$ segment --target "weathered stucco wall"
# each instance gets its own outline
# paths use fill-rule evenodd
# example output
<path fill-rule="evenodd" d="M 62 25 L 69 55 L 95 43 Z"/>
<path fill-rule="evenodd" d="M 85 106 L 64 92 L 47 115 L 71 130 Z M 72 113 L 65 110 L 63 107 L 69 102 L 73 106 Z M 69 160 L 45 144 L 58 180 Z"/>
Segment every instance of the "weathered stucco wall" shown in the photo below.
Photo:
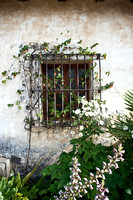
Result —
<path fill-rule="evenodd" d="M 78 0 L 69 0 L 64 3 L 53 0 L 30 0 L 25 2 L 21 2 L 16 0 L 0 0 L 0 72 L 8 70 L 14 61 L 13 55 L 18 53 L 20 44 L 26 44 L 30 42 L 38 42 L 40 43 L 45 41 L 54 42 L 56 38 L 59 38 L 59 42 L 71 37 L 73 42 L 78 42 L 81 38 L 83 47 L 90 46 L 96 42 L 100 44 L 96 49 L 98 52 L 107 53 L 107 60 L 102 62 L 103 79 L 105 71 L 110 71 L 111 75 L 107 78 L 105 78 L 103 84 L 108 82 L 115 81 L 114 88 L 102 93 L 102 99 L 107 101 L 108 107 L 112 110 L 123 110 L 124 106 L 122 98 L 123 93 L 128 89 L 131 89 L 133 85 L 133 10 L 133 4 L 128 0 L 106 0 L 102 2 L 95 2 L 95 0 L 86 0 L 82 1 Z M 24 125 L 23 121 L 26 113 L 25 104 L 22 105 L 23 108 L 20 112 L 16 107 L 10 108 L 6 107 L 8 103 L 14 103 L 18 97 L 16 92 L 21 85 L 21 82 L 19 76 L 3 85 L 0 80 L 0 155 L 8 157 L 12 154 L 22 158 L 22 163 L 24 164 L 28 146 L 28 133 L 23 129 Z M 32 135 L 31 156 L 34 161 L 32 164 L 42 156 L 47 160 L 62 149 L 69 144 L 68 140 L 70 137 L 70 131 L 66 129 L 63 133 L 61 130 L 52 132 L 49 130 L 42 134 L 34 133 Z M 64 32 L 64 36 L 61 36 L 60 32 Z M 65 32 L 69 29 L 69 33 Z"/>

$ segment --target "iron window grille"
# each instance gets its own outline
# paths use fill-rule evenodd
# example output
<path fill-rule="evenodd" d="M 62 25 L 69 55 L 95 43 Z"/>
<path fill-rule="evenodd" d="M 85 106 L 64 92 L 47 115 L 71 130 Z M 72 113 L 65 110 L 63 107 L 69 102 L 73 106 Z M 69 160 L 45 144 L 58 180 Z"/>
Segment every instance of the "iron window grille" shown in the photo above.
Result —
<path fill-rule="evenodd" d="M 94 99 L 96 95 L 99 95 L 101 101 L 101 60 L 102 58 L 100 54 L 83 55 L 79 54 L 43 54 L 41 56 L 44 63 L 40 63 L 40 59 L 38 54 L 34 53 L 27 59 L 25 59 L 24 71 L 26 79 L 30 102 L 29 105 L 29 116 L 25 121 L 25 128 L 28 129 L 29 121 L 31 127 L 56 127 L 58 126 L 63 127 L 68 126 L 73 126 L 73 119 L 72 121 L 73 110 L 80 106 L 78 102 L 72 105 L 73 99 L 73 94 L 77 99 L 81 96 L 85 96 L 87 100 Z M 66 104 L 69 105 L 69 109 L 64 118 L 63 113 L 66 108 Z M 50 113 L 50 105 L 53 105 L 53 114 Z M 60 73 L 60 79 L 55 81 L 55 77 Z M 96 84 L 95 75 L 99 77 Z M 57 113 L 59 113 L 61 117 L 57 118 Z M 51 87 L 50 85 L 51 81 L 53 81 Z M 58 80 L 61 86 L 58 86 Z M 28 64 L 30 60 L 30 65 Z"/>

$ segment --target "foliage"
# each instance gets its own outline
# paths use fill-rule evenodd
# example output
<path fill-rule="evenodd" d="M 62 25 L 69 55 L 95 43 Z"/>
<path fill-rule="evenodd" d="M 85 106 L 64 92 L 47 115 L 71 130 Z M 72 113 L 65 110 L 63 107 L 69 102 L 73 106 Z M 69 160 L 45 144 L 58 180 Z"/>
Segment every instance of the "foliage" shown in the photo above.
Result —
<path fill-rule="evenodd" d="M 133 137 L 133 90 L 131 91 L 127 91 L 129 92 L 125 93 L 124 97 L 125 103 L 127 107 L 127 110 L 129 110 L 129 115 L 125 115 L 125 114 L 118 113 L 117 118 L 115 121 L 115 123 L 113 127 L 109 125 L 108 126 L 109 130 L 113 135 L 117 137 L 121 140 L 124 140 L 129 137 L 130 138 L 132 139 Z"/>
<path fill-rule="evenodd" d="M 133 112 L 133 90 L 129 91 L 128 90 L 126 94 L 125 92 L 124 100 L 125 98 L 125 103 L 128 107 L 126 108 L 130 111 Z M 132 117 L 131 113 L 130 114 Z"/>
<path fill-rule="evenodd" d="M 17 176 L 12 175 L 8 178 L 4 177 L 0 180 L 0 199 L 3 200 L 11 200 L 9 199 L 16 200 L 28 200 L 28 198 L 27 197 L 23 197 L 24 194 L 26 194 L 25 196 L 27 196 L 27 191 L 27 187 L 24 186 L 28 181 L 35 171 L 39 165 L 42 160 L 43 159 L 41 159 L 30 173 L 28 174 L 21 180 L 20 175 L 18 172 Z"/>
<path fill-rule="evenodd" d="M 76 120 L 74 120 L 74 125 L 77 126 L 81 125 L 79 131 L 80 129 L 80 133 L 78 133 L 82 136 L 83 134 L 87 136 L 91 136 L 91 135 L 103 133 L 102 129 L 101 131 L 101 126 L 105 125 L 104 121 L 104 117 L 102 117 L 101 112 L 102 105 L 105 105 L 105 102 L 103 101 L 98 100 L 100 99 L 91 100 L 88 102 L 85 97 L 84 95 L 83 97 L 78 100 L 79 104 L 80 104 L 80 108 L 79 108 L 72 112 L 74 112 L 75 116 L 72 117 Z"/>
<path fill-rule="evenodd" d="M 83 40 L 80 40 L 74 45 L 73 46 L 71 38 L 67 38 L 66 40 L 61 43 L 56 42 L 52 45 L 47 42 L 45 42 L 41 44 L 31 43 L 23 45 L 21 45 L 18 55 L 16 55 L 12 56 L 18 61 L 18 65 L 17 68 L 12 66 L 12 68 L 6 71 L 6 70 L 2 72 L 2 75 L 4 79 L 1 83 L 6 84 L 7 80 L 11 80 L 17 76 L 18 75 L 24 73 L 23 71 L 25 64 L 24 65 L 25 60 L 27 60 L 31 58 L 31 57 L 35 50 L 40 63 L 44 63 L 44 55 L 47 54 L 53 54 L 57 55 L 59 54 L 63 55 L 65 59 L 67 58 L 67 54 L 78 54 L 85 55 L 85 54 L 90 56 L 90 63 L 92 63 L 93 57 L 96 55 L 96 51 L 93 51 L 93 48 L 100 44 L 96 43 L 94 44 L 89 47 L 87 47 L 83 48 L 81 44 Z M 64 93 L 63 99 L 64 101 L 64 111 L 60 112 L 57 108 L 55 112 L 54 110 L 53 99 L 53 94 L 52 89 L 49 93 L 49 98 L 50 96 L 49 102 L 51 102 L 51 105 L 49 105 L 49 113 L 51 117 L 50 122 L 51 123 L 53 122 L 53 118 L 56 118 L 58 121 L 60 118 L 65 119 L 68 117 L 70 110 L 70 106 L 72 106 L 72 110 L 75 105 L 76 105 L 77 101 L 75 97 L 75 94 L 72 90 L 72 94 L 71 96 L 73 100 L 71 101 L 71 105 L 65 101 L 66 98 Z M 50 79 L 46 81 L 46 77 L 42 76 L 41 74 L 43 81 L 44 79 L 44 84 L 48 84 L 48 88 L 46 89 L 54 88 L 53 85 L 56 84 L 59 86 L 59 90 L 61 91 L 61 88 L 64 87 L 61 73 L 59 72 L 54 76 L 54 80 L 50 80 Z M 15 102 L 10 103 L 6 106 L 11 107 L 15 105 L 17 106 L 20 111 L 22 109 L 21 105 L 20 105 L 23 100 L 22 96 L 21 96 L 23 91 L 22 88 L 18 88 L 17 93 L 19 95 L 19 99 Z M 84 75 L 87 79 L 88 78 L 92 70 L 96 67 L 96 63 L 94 62 L 93 66 L 88 70 L 87 71 Z M 43 119 L 43 111 L 38 111 L 41 113 L 36 113 L 37 118 L 36 119 L 38 120 Z M 98 91 L 102 89 L 108 88 L 112 85 L 112 81 L 111 83 L 104 85 L 106 86 L 99 87 Z M 101 58 L 106 59 L 106 53 L 102 54 L 104 55 L 98 54 Z M 99 81 L 99 78 L 97 73 L 95 80 L 95 81 Z M 46 100 L 43 96 L 42 100 L 42 104 L 44 99 L 45 102 Z M 84 80 L 82 80 L 82 84 L 84 84 Z M 46 122 L 43 121 L 44 126 Z M 66 89 L 71 89 L 69 88 L 63 88 Z M 17 102 L 19 102 L 19 106 L 18 104 Z M 27 89 L 28 87 L 24 88 Z M 60 34 L 63 35 L 63 33 Z M 39 76 L 39 74 L 36 75 Z M 68 30 L 67 33 L 69 32 Z"/>
<path fill-rule="evenodd" d="M 6 199 L 11 200 L 9 199 L 16 200 L 28 200 L 28 198 L 22 196 L 24 195 L 20 193 L 18 193 L 19 187 L 20 189 L 21 183 L 20 175 L 18 172 L 18 175 L 16 177 L 12 176 L 8 178 L 10 179 L 8 179 L 5 177 L 2 178 L 0 182 L 0 190 L 1 194 L 0 192 L 1 197 L 0 198 L 4 200 L 8 200 Z"/>
<path fill-rule="evenodd" d="M 107 85 L 102 86 L 102 89 L 105 90 L 109 89 L 109 88 L 113 87 L 114 82 L 110 82 L 110 83 L 105 84 Z"/>
<path fill-rule="evenodd" d="M 76 155 L 80 164 L 81 164 L 81 175 L 80 173 L 81 179 L 85 177 L 89 178 L 89 172 L 95 173 L 95 170 L 97 166 L 102 167 L 102 163 L 104 159 L 105 163 L 108 160 L 104 158 L 106 158 L 108 153 L 113 149 L 109 147 L 104 147 L 99 144 L 97 145 L 93 144 L 93 142 L 86 139 L 86 137 L 81 137 L 77 139 L 73 139 L 70 144 L 73 144 L 73 149 L 70 153 L 66 153 L 64 152 L 60 155 L 58 163 L 56 163 L 52 165 L 45 168 L 42 172 L 43 176 L 35 186 L 38 189 L 37 196 L 34 195 L 35 200 L 39 194 L 39 199 L 54 199 L 53 195 L 58 195 L 59 190 L 63 190 L 63 188 L 70 180 L 70 171 L 69 169 L 72 165 L 72 157 Z M 88 194 L 84 195 L 84 199 L 94 199 L 94 198 L 96 194 L 96 187 L 94 187 L 93 193 L 91 190 L 87 190 Z M 35 188 L 31 189 L 32 190 Z"/>
<path fill-rule="evenodd" d="M 110 188 L 110 199 L 113 200 L 122 199 L 126 200 L 131 199 L 131 197 L 133 194 L 133 184 L 132 180 L 133 168 L 133 90 L 129 91 L 127 91 L 124 96 L 125 103 L 127 107 L 127 110 L 129 110 L 129 115 L 119 114 L 118 115 L 113 127 L 111 126 L 108 127 L 110 132 L 122 142 L 125 150 L 125 154 L 124 156 L 125 160 L 124 163 L 120 163 L 119 169 L 118 169 L 114 172 L 112 176 L 108 177 L 107 178 L 106 186 Z"/>
<path fill-rule="evenodd" d="M 83 181 L 83 178 L 82 180 L 79 174 L 82 171 L 79 169 L 80 163 L 78 163 L 78 159 L 75 157 L 71 160 L 73 160 L 73 166 L 74 167 L 70 168 L 71 172 L 70 179 L 71 179 L 69 183 L 68 184 L 64 186 L 65 190 L 64 193 L 61 189 L 59 192 L 59 197 L 55 196 L 55 199 L 58 200 L 66 199 L 70 200 L 74 200 L 76 199 L 75 197 L 83 198 L 82 197 L 82 195 L 88 193 L 86 189 L 88 188 L 91 190 L 93 190 L 93 184 L 96 184 L 97 193 L 98 191 L 100 192 L 96 194 L 95 199 L 95 200 L 100 199 L 107 200 L 108 198 L 105 193 L 109 192 L 108 188 L 105 188 L 105 173 L 112 174 L 112 168 L 118 169 L 118 163 L 119 161 L 123 161 L 123 155 L 125 152 L 123 149 L 122 145 L 121 144 L 118 146 L 118 150 L 114 148 L 113 151 L 114 151 L 114 155 L 113 157 L 108 155 L 109 162 L 107 163 L 103 162 L 103 166 L 101 171 L 97 166 L 96 169 L 96 174 L 90 173 L 89 178 L 88 180 L 85 176 Z"/>
<path fill-rule="evenodd" d="M 97 167 L 101 168 L 103 160 L 107 162 L 106 158 L 107 154 L 111 154 L 112 150 L 112 147 L 104 147 L 99 144 L 95 145 L 91 140 L 92 135 L 102 133 L 101 127 L 99 123 L 98 124 L 99 118 L 92 120 L 98 115 L 90 114 L 86 115 L 86 123 L 82 118 L 82 113 L 95 111 L 94 110 L 95 105 L 98 109 L 99 106 L 103 107 L 99 103 L 94 101 L 88 103 L 83 97 L 80 101 L 82 102 L 81 110 L 76 110 L 75 113 L 80 116 L 81 113 L 81 119 L 82 123 L 79 128 L 82 133 L 77 139 L 73 131 L 72 132 L 75 138 L 70 141 L 73 146 L 72 152 L 66 153 L 64 152 L 60 155 L 59 162 L 45 168 L 42 173 L 43 175 L 39 182 L 31 188 L 29 192 L 34 193 L 33 199 L 54 199 L 53 195 L 58 195 L 59 191 L 63 189 L 65 185 L 70 182 L 70 173 L 69 169 L 72 165 L 72 158 L 76 155 L 81 166 L 81 172 L 80 176 L 82 180 L 84 177 L 89 178 L 89 172 L 95 173 L 96 166 Z M 132 165 L 133 167 L 133 158 L 132 151 L 133 153 L 132 137 L 123 137 L 124 131 L 127 136 L 127 130 L 123 130 L 123 125 L 122 127 L 122 136 L 118 135 L 118 138 L 121 139 L 125 150 L 125 154 L 124 157 L 125 161 L 119 164 L 119 168 L 113 171 L 112 175 L 106 175 L 106 181 L 105 188 L 108 188 L 110 192 L 109 195 L 110 200 L 124 199 L 125 200 L 131 199 L 133 192 L 132 176 L 133 170 Z M 97 189 L 93 184 L 93 190 L 87 189 L 88 194 L 83 194 L 83 199 L 94 199 L 97 193 Z M 132 97 L 129 102 L 128 98 L 128 107 L 130 107 L 130 111 L 132 108 Z M 118 123 L 119 117 L 114 125 L 113 123 L 113 127 Z M 115 129 L 110 127 L 109 131 L 113 130 L 112 134 Z M 88 109 L 84 112 L 84 107 Z M 132 119 L 130 116 L 130 123 L 131 123 Z M 120 120 L 121 124 L 123 122 L 121 118 Z M 131 111 L 129 115 L 132 116 Z M 89 126 L 86 125 L 88 121 Z M 125 98 L 125 100 L 127 96 L 127 92 Z M 131 133 L 131 127 L 130 129 L 130 135 Z M 125 118 L 124 121 L 125 124 Z"/>
<path fill-rule="evenodd" d="M 106 187 L 109 188 L 110 193 L 109 194 L 109 199 L 112 200 L 118 200 L 122 199 L 123 200 L 127 200 L 132 199 L 133 191 L 133 183 L 132 179 L 133 171 L 133 144 L 131 139 L 129 138 L 127 139 L 126 139 L 123 145 L 123 146 L 125 150 L 124 158 L 124 162 L 119 164 L 119 168 L 115 170 L 111 176 L 106 175 Z"/>

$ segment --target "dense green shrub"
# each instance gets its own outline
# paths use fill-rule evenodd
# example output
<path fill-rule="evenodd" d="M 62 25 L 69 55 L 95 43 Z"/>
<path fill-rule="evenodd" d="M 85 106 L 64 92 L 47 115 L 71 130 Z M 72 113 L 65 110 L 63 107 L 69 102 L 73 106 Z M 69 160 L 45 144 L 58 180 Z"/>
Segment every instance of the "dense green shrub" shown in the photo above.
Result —
<path fill-rule="evenodd" d="M 108 159 L 106 158 L 108 154 L 112 152 L 112 147 L 104 147 L 99 144 L 97 145 L 93 144 L 91 140 L 87 141 L 85 137 L 82 137 L 78 139 L 74 139 L 70 142 L 73 144 L 73 149 L 70 153 L 66 153 L 64 152 L 60 155 L 58 163 L 56 163 L 52 165 L 45 168 L 42 172 L 43 176 L 42 177 L 39 181 L 34 187 L 38 188 L 37 196 L 34 196 L 36 200 L 38 195 L 39 197 L 37 198 L 42 199 L 54 199 L 54 195 L 58 195 L 60 189 L 64 190 L 63 189 L 66 184 L 70 181 L 70 169 L 69 169 L 72 165 L 72 157 L 76 155 L 81 166 L 80 169 L 81 169 L 81 173 L 80 174 L 81 178 L 85 178 L 83 177 L 89 178 L 89 176 L 90 172 L 95 173 L 96 167 L 98 166 L 99 168 L 102 167 L 102 162 L 105 161 L 105 163 Z M 84 195 L 84 199 L 94 199 L 94 198 L 96 194 L 96 188 L 94 187 L 93 191 L 92 191 L 88 189 L 88 194 Z"/>
<path fill-rule="evenodd" d="M 115 170 L 113 174 L 110 176 L 107 175 L 106 187 L 109 187 L 110 192 L 109 195 L 111 200 L 119 200 L 119 199 L 123 200 L 127 200 L 132 199 L 133 191 L 133 90 L 126 92 L 124 96 L 125 103 L 127 107 L 127 110 L 129 110 L 129 115 L 120 114 L 117 118 L 113 127 L 109 127 L 109 131 L 120 140 L 123 144 L 124 150 L 125 148 L 125 153 L 124 157 L 125 161 L 119 165 L 119 169 Z"/>
<path fill-rule="evenodd" d="M 20 178 L 20 174 L 18 172 L 17 176 L 14 176 L 14 175 L 12 172 L 9 178 L 3 177 L 0 178 L 0 200 L 26 200 L 30 199 L 28 197 L 29 195 L 32 200 L 31 196 L 32 198 L 32 193 L 29 192 L 29 186 L 25 186 L 25 185 L 33 174 L 39 165 L 42 160 L 43 159 L 41 159 L 30 173 L 26 175 L 23 179 Z M 35 194 L 35 189 L 34 192 Z"/>
<path fill-rule="evenodd" d="M 19 190 L 22 185 L 21 179 L 20 178 L 20 174 L 18 173 L 19 174 L 15 177 L 16 176 L 10 176 L 9 179 L 5 177 L 2 178 L 0 182 L 0 199 L 3 200 L 28 200 L 28 198 L 27 197 L 23 197 L 23 194 L 19 192 Z"/>
<path fill-rule="evenodd" d="M 10 177 L 9 180 L 6 178 L 2 178 L 0 182 L 0 200 L 8 199 L 19 200 L 37 199 L 44 200 L 55 199 L 54 196 L 56 195 L 58 196 L 60 190 L 64 190 L 64 186 L 70 182 L 70 167 L 72 167 L 72 157 L 77 157 L 79 163 L 81 164 L 80 169 L 81 169 L 80 176 L 82 179 L 85 177 L 89 179 L 90 172 L 95 174 L 96 170 L 96 167 L 102 169 L 102 165 L 103 161 L 108 163 L 107 155 L 110 154 L 111 156 L 113 147 L 105 147 L 100 144 L 96 145 L 92 142 L 91 136 L 94 134 L 99 134 L 103 132 L 100 125 L 95 121 L 88 121 L 89 125 L 85 123 L 84 128 L 79 132 L 82 132 L 82 136 L 78 138 L 74 138 L 70 141 L 73 146 L 72 151 L 68 153 L 62 152 L 57 163 L 46 167 L 42 172 L 42 176 L 38 182 L 34 185 L 30 186 L 31 185 L 25 186 L 24 185 L 33 173 L 34 171 L 28 175 L 21 181 L 19 173 L 17 177 Z M 124 159 L 126 161 L 119 163 L 119 168 L 113 171 L 111 175 L 106 174 L 105 187 L 109 189 L 109 196 L 108 194 L 110 200 L 128 200 L 132 198 L 133 192 L 133 184 L 132 180 L 133 168 L 133 146 L 132 142 L 133 128 L 133 93 L 128 91 L 125 96 L 126 103 L 130 111 L 129 116 L 123 115 L 123 118 L 119 115 L 113 126 L 109 126 L 109 131 L 121 141 L 125 150 Z M 96 185 L 93 185 L 93 190 L 87 189 L 88 194 L 83 194 L 83 199 L 88 200 L 94 200 L 97 193 Z"/>
<path fill-rule="evenodd" d="M 113 171 L 113 174 L 109 176 L 110 175 L 106 175 L 106 187 L 108 187 L 110 192 L 109 193 L 109 199 L 112 200 L 128 200 L 132 199 L 133 191 L 133 144 L 131 139 L 126 139 L 124 142 L 123 146 L 125 150 L 124 159 L 125 159 L 124 162 L 119 163 L 119 168 Z"/>

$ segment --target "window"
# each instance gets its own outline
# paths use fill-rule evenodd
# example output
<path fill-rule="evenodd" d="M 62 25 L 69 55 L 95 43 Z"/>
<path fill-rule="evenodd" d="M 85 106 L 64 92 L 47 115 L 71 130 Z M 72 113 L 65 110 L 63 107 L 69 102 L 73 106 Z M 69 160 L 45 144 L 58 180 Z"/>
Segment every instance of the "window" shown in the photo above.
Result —
<path fill-rule="evenodd" d="M 41 67 L 42 69 L 42 73 L 43 77 L 42 79 L 43 95 L 42 99 L 43 109 L 43 119 L 46 124 L 50 124 L 54 122 L 57 125 L 66 126 L 71 124 L 73 111 L 75 109 L 79 106 L 78 101 L 79 97 L 85 96 L 88 101 L 93 98 L 92 82 L 93 72 L 91 59 L 85 59 L 88 57 L 81 55 L 58 55 L 49 56 L 47 55 Z"/>
<path fill-rule="evenodd" d="M 101 58 L 100 54 L 91 55 L 71 54 L 45 54 L 41 55 L 41 60 L 43 60 L 40 65 L 39 55 L 34 54 L 30 57 L 31 61 L 30 68 L 28 68 L 25 60 L 25 74 L 27 74 L 27 82 L 29 82 L 30 100 L 30 114 L 32 121 L 32 126 L 38 127 L 43 126 L 47 127 L 54 126 L 61 126 L 61 127 L 73 125 L 73 111 L 78 107 L 80 107 L 78 100 L 80 97 L 85 96 L 87 100 L 94 99 L 96 94 L 100 95 L 101 99 Z M 97 84 L 95 84 L 96 80 L 96 77 L 99 77 Z"/>

